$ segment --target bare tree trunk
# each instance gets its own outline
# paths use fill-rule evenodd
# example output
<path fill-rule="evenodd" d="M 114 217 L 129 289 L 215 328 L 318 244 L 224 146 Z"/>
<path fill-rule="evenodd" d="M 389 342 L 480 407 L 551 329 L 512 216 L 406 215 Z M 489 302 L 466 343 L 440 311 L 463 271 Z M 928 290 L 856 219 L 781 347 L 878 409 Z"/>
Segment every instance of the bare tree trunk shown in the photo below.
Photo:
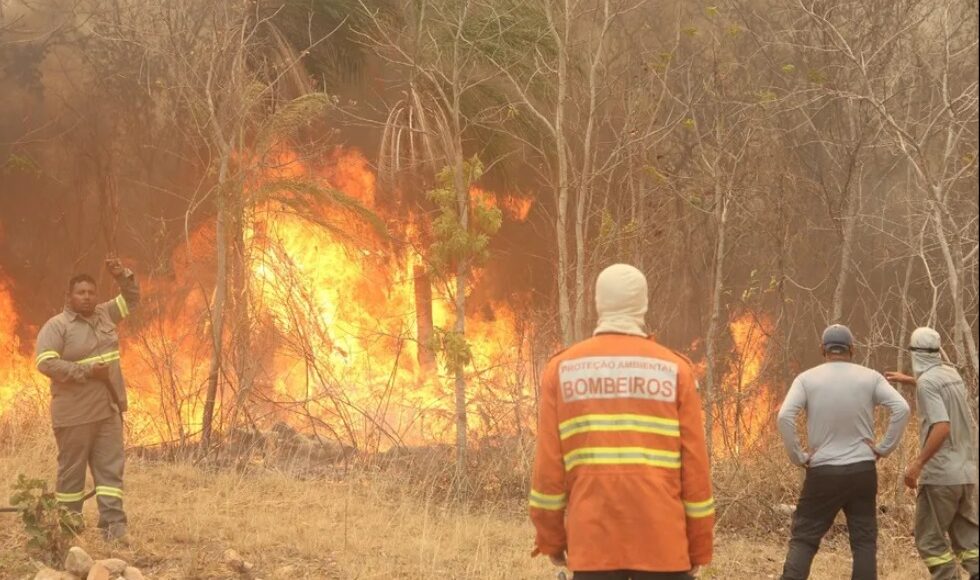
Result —
<path fill-rule="evenodd" d="M 235 407 L 228 428 L 236 427 L 241 415 L 247 412 L 247 406 L 254 384 L 255 358 L 252 352 L 251 333 L 251 323 L 248 251 L 245 235 L 245 223 L 247 219 L 243 192 L 235 192 L 239 194 L 232 201 L 234 212 L 232 223 L 232 293 L 233 299 L 231 305 L 234 321 L 234 327 L 231 334 L 234 338 L 235 356 L 235 368 L 238 390 Z"/>
<path fill-rule="evenodd" d="M 216 279 L 213 304 L 211 309 L 212 349 L 206 397 L 202 417 L 202 436 L 201 443 L 202 451 L 206 453 L 212 442 L 214 413 L 222 364 L 223 344 L 223 330 L 227 276 L 227 206 L 226 194 L 225 190 L 229 159 L 227 154 L 223 154 L 219 171 L 219 177 L 216 226 Z"/>
<path fill-rule="evenodd" d="M 574 309 L 572 329 L 574 341 L 582 340 L 586 334 L 585 329 L 586 307 L 585 299 L 587 294 L 585 282 L 586 272 L 585 243 L 586 231 L 586 212 L 587 196 L 586 192 L 587 186 L 580 185 L 576 200 L 576 211 L 574 232 L 575 236 L 574 298 Z M 585 174 L 582 175 L 583 183 L 586 178 Z"/>
<path fill-rule="evenodd" d="M 431 346 L 431 342 L 433 337 L 432 298 L 431 279 L 424 265 L 415 265 L 414 270 L 414 292 L 416 316 L 418 349 L 417 357 L 420 368 L 425 374 L 435 367 L 435 359 Z"/>
<path fill-rule="evenodd" d="M 558 258 L 557 268 L 559 320 L 563 344 L 567 346 L 574 341 L 575 335 L 568 287 L 569 283 L 568 223 L 569 174 L 568 145 L 565 135 L 564 109 L 567 98 L 568 72 L 567 36 L 570 16 L 567 0 L 564 7 L 564 30 L 559 32 L 552 13 L 548 11 L 551 31 L 558 49 L 557 84 L 557 95 L 554 124 L 558 170 L 558 189 L 556 231 Z"/>
<path fill-rule="evenodd" d="M 969 322 L 966 318 L 959 274 L 944 228 L 941 212 L 938 206 L 939 201 L 932 201 L 933 207 L 931 211 L 939 242 L 944 258 L 947 269 L 947 281 L 954 308 L 954 343 L 959 364 L 965 366 L 968 362 L 975 378 L 980 372 L 977 348 Z"/>
<path fill-rule="evenodd" d="M 721 323 L 722 300 L 724 289 L 724 265 L 726 249 L 727 220 L 728 216 L 728 196 L 723 197 L 716 181 L 715 194 L 719 204 L 717 215 L 717 237 L 714 262 L 714 276 L 710 316 L 706 339 L 706 367 L 704 392 L 705 420 L 705 429 L 709 458 L 713 453 L 714 407 L 714 397 L 717 387 L 716 383 L 717 367 L 717 337 Z"/>
<path fill-rule="evenodd" d="M 455 377 L 456 450 L 456 480 L 459 485 L 465 480 L 466 474 L 467 439 L 468 428 L 466 383 L 464 364 L 455 364 Z M 458 130 L 455 136 L 455 153 L 453 177 L 456 192 L 459 220 L 462 231 L 469 231 L 469 193 L 464 173 L 465 169 Z M 468 258 L 464 258 L 457 263 L 456 274 L 455 317 L 454 333 L 465 345 L 466 286 L 468 282 L 470 266 Z"/>
<path fill-rule="evenodd" d="M 854 191 L 853 183 L 848 183 L 845 190 L 848 196 L 843 224 L 841 251 L 838 280 L 834 291 L 830 319 L 830 323 L 840 323 L 843 313 L 844 294 L 853 269 L 853 263 L 852 259 L 854 238 L 860 205 L 860 198 L 859 191 Z M 862 177 L 859 172 L 858 178 L 859 181 Z M 860 191 L 860 182 L 857 187 Z"/>
<path fill-rule="evenodd" d="M 901 297 L 901 320 L 899 334 L 900 345 L 905 343 L 909 335 L 909 305 L 908 296 L 910 288 L 915 256 L 909 256 L 907 262 Z M 900 469 L 904 469 L 908 460 L 908 446 L 903 438 L 899 441 L 898 456 Z M 903 478 L 897 477 L 895 483 L 895 487 L 893 491 L 893 498 L 896 503 L 900 502 L 905 488 Z M 897 372 L 904 372 L 906 348 L 898 348 L 896 367 Z M 898 383 L 899 392 L 908 397 L 903 386 Z M 910 235 L 912 229 L 910 226 Z"/>
<path fill-rule="evenodd" d="M 457 481 L 461 482 L 466 475 L 467 437 L 468 426 L 465 369 L 462 365 L 457 365 L 455 372 L 455 403 L 456 425 L 456 469 Z M 457 269 L 455 307 L 455 321 L 454 332 L 461 337 L 465 337 L 465 294 L 468 277 L 468 266 L 460 265 Z"/>
<path fill-rule="evenodd" d="M 582 147 L 582 167 L 578 185 L 576 204 L 575 239 L 576 247 L 575 282 L 575 303 L 573 327 L 575 340 L 582 340 L 586 335 L 585 325 L 586 311 L 586 274 L 585 239 L 588 234 L 587 227 L 587 211 L 591 195 L 593 176 L 593 135 L 596 122 L 598 69 L 603 57 L 606 34 L 611 23 L 609 0 L 603 2 L 604 20 L 595 51 L 592 56 L 588 79 L 589 102 L 587 112 L 587 118 Z"/>

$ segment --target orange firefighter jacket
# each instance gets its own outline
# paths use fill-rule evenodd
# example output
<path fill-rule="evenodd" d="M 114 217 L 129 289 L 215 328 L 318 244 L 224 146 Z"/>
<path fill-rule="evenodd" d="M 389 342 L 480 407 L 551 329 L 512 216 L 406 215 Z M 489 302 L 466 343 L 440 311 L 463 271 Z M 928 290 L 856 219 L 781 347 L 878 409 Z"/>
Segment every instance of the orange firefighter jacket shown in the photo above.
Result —
<path fill-rule="evenodd" d="M 535 554 L 557 555 L 566 549 L 568 566 L 572 571 L 628 570 L 678 572 L 710 563 L 712 557 L 714 506 L 700 400 L 690 361 L 648 338 L 619 334 L 601 334 L 572 346 L 551 359 L 542 377 L 536 456 L 529 502 L 531 518 L 537 530 Z"/>

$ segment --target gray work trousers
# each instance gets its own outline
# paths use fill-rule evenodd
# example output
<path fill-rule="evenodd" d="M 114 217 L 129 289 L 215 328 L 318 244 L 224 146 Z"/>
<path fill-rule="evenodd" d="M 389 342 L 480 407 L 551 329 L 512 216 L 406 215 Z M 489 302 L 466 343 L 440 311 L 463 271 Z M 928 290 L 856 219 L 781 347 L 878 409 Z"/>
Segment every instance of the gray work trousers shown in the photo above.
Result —
<path fill-rule="evenodd" d="M 957 568 L 957 560 L 974 580 L 978 575 L 978 512 L 975 485 L 936 485 L 924 484 L 919 487 L 917 498 L 915 529 L 916 547 L 933 580 L 954 580 L 960 577 Z"/>
<path fill-rule="evenodd" d="M 125 457 L 124 451 L 122 415 L 117 413 L 104 420 L 78 425 L 54 428 L 54 432 L 58 450 L 58 473 L 56 489 L 56 499 L 71 511 L 81 512 L 85 491 L 86 469 L 90 468 L 93 476 L 99 512 L 98 527 L 104 529 L 113 524 L 127 522 L 123 506 L 123 477 Z"/>

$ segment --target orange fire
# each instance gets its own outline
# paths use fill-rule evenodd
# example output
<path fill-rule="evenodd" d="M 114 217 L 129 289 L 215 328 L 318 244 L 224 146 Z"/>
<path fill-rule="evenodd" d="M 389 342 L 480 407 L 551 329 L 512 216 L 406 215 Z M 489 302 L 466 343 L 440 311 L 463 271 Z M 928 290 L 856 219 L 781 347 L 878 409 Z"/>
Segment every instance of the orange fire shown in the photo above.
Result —
<path fill-rule="evenodd" d="M 325 199 L 300 213 L 285 192 L 280 200 L 260 200 L 246 211 L 242 263 L 246 271 L 229 276 L 220 392 L 216 424 L 222 430 L 250 421 L 263 428 L 276 421 L 352 445 L 383 447 L 395 442 L 450 441 L 453 434 L 453 388 L 441 365 L 421 363 L 431 344 L 419 342 L 420 325 L 451 330 L 455 311 L 447 301 L 449 285 L 419 273 L 418 240 L 394 244 L 342 206 Z M 187 243 L 173 253 L 170 278 L 141 276 L 144 298 L 140 311 L 122 330 L 123 364 L 130 392 L 129 441 L 143 443 L 192 439 L 200 432 L 204 395 L 210 371 L 215 233 L 212 225 L 194 231 Z M 465 329 L 473 354 L 468 376 L 472 431 L 487 435 L 501 417 L 495 415 L 499 388 L 530 398 L 531 382 L 512 379 L 526 358 L 527 344 L 517 330 L 517 318 L 506 303 L 474 304 Z M 375 175 L 358 151 L 337 149 L 320 168 L 302 162 L 290 152 L 283 152 L 265 179 L 305 179 L 341 191 L 401 230 L 415 232 L 408 215 L 392 215 L 376 200 Z M 17 320 L 10 296 L 0 278 L 0 352 L 14 363 L 0 368 L 0 414 L 15 386 L 28 379 L 43 381 L 13 335 Z M 519 209 L 508 217 L 523 219 L 531 207 L 474 187 L 474 195 L 486 203 Z M 432 319 L 418 316 L 420 299 L 429 303 L 422 308 Z"/>
<path fill-rule="evenodd" d="M 729 327 L 733 343 L 733 347 L 730 365 L 720 384 L 720 390 L 716 393 L 712 411 L 715 417 L 714 448 L 723 454 L 739 455 L 759 444 L 765 435 L 771 431 L 773 413 L 778 407 L 778 401 L 770 388 L 760 380 L 764 369 L 768 339 L 773 329 L 772 322 L 768 316 L 747 311 L 731 321 Z"/>
<path fill-rule="evenodd" d="M 275 334 L 287 339 L 264 364 L 259 374 L 268 392 L 280 400 L 305 402 L 302 411 L 320 418 L 335 415 L 351 440 L 370 439 L 380 435 L 391 440 L 448 440 L 452 433 L 452 390 L 447 377 L 429 373 L 420 363 L 419 351 L 432 345 L 419 343 L 416 284 L 420 283 L 414 266 L 422 260 L 412 251 L 392 257 L 377 239 L 360 238 L 360 247 L 353 247 L 333 234 L 298 217 L 269 207 L 255 213 L 255 229 L 264 232 L 252 265 L 257 302 L 263 305 Z M 514 314 L 503 304 L 488 305 L 495 315 L 491 321 L 472 315 L 467 321 L 467 335 L 473 351 L 472 379 L 489 378 L 500 383 L 521 357 L 521 345 L 515 342 Z M 376 210 L 374 177 L 360 153 L 339 151 L 330 169 L 320 174 L 326 182 Z M 446 294 L 437 282 L 432 289 L 431 325 L 445 329 L 452 327 L 453 319 Z M 474 187 L 474 198 L 492 204 L 494 195 Z M 471 397 L 479 401 L 480 388 L 471 388 Z"/>
<path fill-rule="evenodd" d="M 11 406 L 13 401 L 24 394 L 27 386 L 34 383 L 30 375 L 31 361 L 19 339 L 16 333 L 18 322 L 18 317 L 13 304 L 11 289 L 2 269 L 0 269 L 0 362 L 0 409 L 0 415 Z"/>
<path fill-rule="evenodd" d="M 507 195 L 502 200 L 502 205 L 506 214 L 516 221 L 525 221 L 529 214 L 533 204 L 533 199 Z"/>

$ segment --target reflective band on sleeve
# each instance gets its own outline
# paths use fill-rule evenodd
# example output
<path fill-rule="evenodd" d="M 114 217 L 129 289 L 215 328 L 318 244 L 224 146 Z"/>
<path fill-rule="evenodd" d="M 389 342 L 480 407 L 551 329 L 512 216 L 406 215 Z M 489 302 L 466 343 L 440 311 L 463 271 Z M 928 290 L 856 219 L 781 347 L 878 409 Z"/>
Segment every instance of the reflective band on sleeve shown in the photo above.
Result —
<path fill-rule="evenodd" d="M 110 351 L 102 354 L 76 361 L 77 364 L 100 363 L 107 363 L 120 360 L 120 351 Z"/>
<path fill-rule="evenodd" d="M 121 317 L 126 318 L 129 314 L 129 309 L 126 301 L 123 295 L 121 294 L 115 298 L 115 302 L 120 312 Z"/>
<path fill-rule="evenodd" d="M 959 552 L 958 556 L 961 561 L 965 561 L 972 560 L 980 558 L 980 550 L 976 549 Z"/>
<path fill-rule="evenodd" d="M 123 496 L 123 490 L 119 488 L 112 487 L 106 486 L 96 486 L 96 496 L 106 496 L 120 498 L 120 500 Z"/>
<path fill-rule="evenodd" d="M 683 502 L 687 518 L 702 518 L 710 516 L 715 513 L 715 507 L 713 498 L 708 498 L 710 499 L 700 502 Z"/>
<path fill-rule="evenodd" d="M 76 493 L 56 493 L 55 498 L 58 502 L 65 503 L 72 503 L 84 500 L 85 492 L 81 491 Z"/>
<path fill-rule="evenodd" d="M 535 508 L 547 510 L 562 510 L 566 505 L 566 494 L 558 494 L 556 495 L 544 494 L 532 489 L 529 496 L 529 505 Z"/>
<path fill-rule="evenodd" d="M 36 358 L 35 363 L 36 367 L 46 360 L 48 360 L 56 358 L 60 358 L 60 354 L 55 351 L 50 350 L 40 353 Z"/>
<path fill-rule="evenodd" d="M 581 465 L 642 465 L 673 469 L 681 468 L 680 452 L 638 447 L 591 447 L 578 449 L 570 452 L 564 456 L 565 470 L 569 471 Z"/>
<path fill-rule="evenodd" d="M 947 552 L 941 555 L 932 557 L 926 557 L 922 559 L 927 568 L 931 568 L 947 564 L 954 561 L 954 556 L 952 552 Z"/>
<path fill-rule="evenodd" d="M 680 429 L 678 420 L 647 415 L 627 414 L 588 414 L 564 421 L 559 426 L 560 438 L 563 440 L 580 433 L 591 432 L 627 431 L 645 433 L 651 433 L 674 437 L 680 437 Z"/>

